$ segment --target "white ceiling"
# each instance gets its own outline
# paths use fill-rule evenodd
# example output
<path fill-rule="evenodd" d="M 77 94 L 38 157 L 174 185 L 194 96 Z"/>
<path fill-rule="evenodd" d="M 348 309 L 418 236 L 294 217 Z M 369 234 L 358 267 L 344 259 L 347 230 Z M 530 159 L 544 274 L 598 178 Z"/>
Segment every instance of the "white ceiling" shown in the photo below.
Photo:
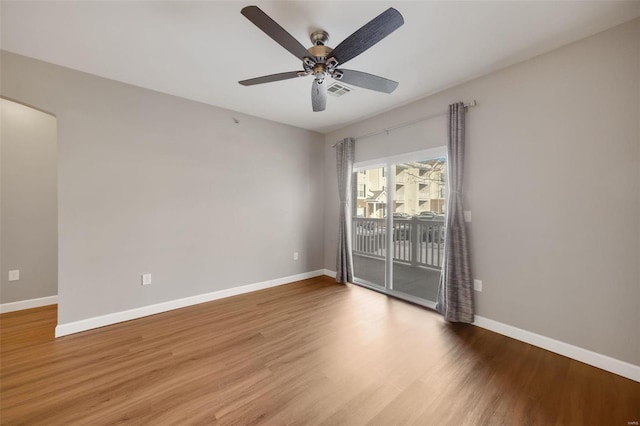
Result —
<path fill-rule="evenodd" d="M 640 15 L 640 1 L 561 2 L 526 1 L 522 2 L 456 2 L 290 1 L 284 2 L 240 1 L 117 1 L 1 1 L 1 47 L 5 50 L 138 86 L 308 129 L 326 132 L 526 59 L 617 25 Z M 394 7 L 404 16 L 405 24 L 381 42 L 348 63 L 346 68 L 372 73 L 401 82 L 398 89 L 389 95 L 356 88 L 353 92 L 339 98 L 329 96 L 326 112 L 312 112 L 310 98 L 311 77 L 301 78 L 248 87 L 241 86 L 236 81 L 263 75 L 301 69 L 301 63 L 240 14 L 242 6 L 256 4 L 308 48 L 309 32 L 321 28 L 330 33 L 329 46 L 334 47 L 346 37 L 389 7 Z"/>

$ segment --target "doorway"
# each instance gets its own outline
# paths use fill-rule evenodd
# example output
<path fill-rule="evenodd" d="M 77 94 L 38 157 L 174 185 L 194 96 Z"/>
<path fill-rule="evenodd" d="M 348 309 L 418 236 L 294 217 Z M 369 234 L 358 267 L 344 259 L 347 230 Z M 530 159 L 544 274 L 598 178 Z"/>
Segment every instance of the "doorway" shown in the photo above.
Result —
<path fill-rule="evenodd" d="M 446 178 L 446 146 L 434 149 L 367 162 L 362 162 L 354 164 L 352 231 L 352 250 L 354 266 L 354 283 L 429 307 L 434 308 L 444 255 L 447 183 Z"/>
<path fill-rule="evenodd" d="M 0 237 L 2 250 L 0 294 L 0 306 L 4 312 L 57 303 L 58 282 L 57 145 L 57 118 L 52 115 L 7 99 L 0 98 L 1 126 L 0 160 L 1 164 L 1 216 Z"/>

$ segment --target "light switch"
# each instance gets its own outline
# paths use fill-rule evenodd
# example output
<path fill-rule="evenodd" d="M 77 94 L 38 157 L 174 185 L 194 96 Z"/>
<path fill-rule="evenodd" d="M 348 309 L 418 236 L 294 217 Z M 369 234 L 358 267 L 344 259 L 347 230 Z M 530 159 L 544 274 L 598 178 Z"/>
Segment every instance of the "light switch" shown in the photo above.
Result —
<path fill-rule="evenodd" d="M 19 275 L 20 271 L 18 270 L 10 270 L 8 273 L 8 281 L 18 281 L 19 279 Z"/>
<path fill-rule="evenodd" d="M 471 222 L 471 211 L 469 210 L 465 210 L 464 213 L 464 221 L 467 222 Z"/>

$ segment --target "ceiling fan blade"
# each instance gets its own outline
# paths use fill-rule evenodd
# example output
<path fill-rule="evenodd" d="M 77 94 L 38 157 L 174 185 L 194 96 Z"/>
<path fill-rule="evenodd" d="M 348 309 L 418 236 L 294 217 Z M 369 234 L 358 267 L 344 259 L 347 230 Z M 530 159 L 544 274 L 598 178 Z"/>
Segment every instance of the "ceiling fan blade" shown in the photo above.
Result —
<path fill-rule="evenodd" d="M 404 24 L 403 16 L 395 8 L 390 8 L 385 11 L 359 29 L 343 41 L 331 52 L 331 56 L 338 60 L 338 64 L 343 64 L 362 53 L 380 41 Z"/>
<path fill-rule="evenodd" d="M 311 96 L 312 100 L 312 107 L 314 112 L 324 111 L 326 107 L 327 95 L 327 82 L 326 80 L 321 83 L 314 79 L 312 86 L 312 92 Z"/>
<path fill-rule="evenodd" d="M 284 80 L 307 75 L 302 71 L 290 71 L 276 74 L 268 75 L 250 79 L 239 81 L 239 84 L 247 86 L 272 82 Z"/>
<path fill-rule="evenodd" d="M 392 93 L 397 87 L 399 83 L 398 82 L 381 77 L 363 72 L 345 69 L 336 70 L 342 73 L 342 77 L 337 80 L 339 81 L 359 87 L 385 93 Z"/>
<path fill-rule="evenodd" d="M 247 6 L 241 10 L 241 14 L 243 15 L 269 36 L 279 44 L 295 56 L 302 60 L 305 57 L 309 57 L 310 55 L 306 48 L 277 23 L 256 6 Z"/>

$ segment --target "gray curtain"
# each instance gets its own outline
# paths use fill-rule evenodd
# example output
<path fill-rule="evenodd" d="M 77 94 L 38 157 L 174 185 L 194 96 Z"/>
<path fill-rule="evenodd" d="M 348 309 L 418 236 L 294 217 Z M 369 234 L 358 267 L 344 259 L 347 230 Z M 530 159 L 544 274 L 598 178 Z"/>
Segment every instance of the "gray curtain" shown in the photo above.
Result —
<path fill-rule="evenodd" d="M 472 323 L 474 319 L 473 282 L 470 265 L 467 234 L 464 219 L 464 212 L 462 196 L 464 160 L 465 132 L 465 108 L 463 103 L 457 103 L 449 106 L 448 145 L 448 177 L 449 191 L 446 210 L 446 221 L 445 252 L 438 293 L 436 308 L 444 317 L 447 321 Z"/>
<path fill-rule="evenodd" d="M 352 184 L 353 168 L 355 148 L 355 140 L 352 138 L 347 138 L 336 143 L 338 193 L 340 201 L 339 220 L 339 228 L 338 243 L 336 265 L 336 280 L 338 283 L 353 282 L 353 266 L 351 232 L 351 204 Z"/>

